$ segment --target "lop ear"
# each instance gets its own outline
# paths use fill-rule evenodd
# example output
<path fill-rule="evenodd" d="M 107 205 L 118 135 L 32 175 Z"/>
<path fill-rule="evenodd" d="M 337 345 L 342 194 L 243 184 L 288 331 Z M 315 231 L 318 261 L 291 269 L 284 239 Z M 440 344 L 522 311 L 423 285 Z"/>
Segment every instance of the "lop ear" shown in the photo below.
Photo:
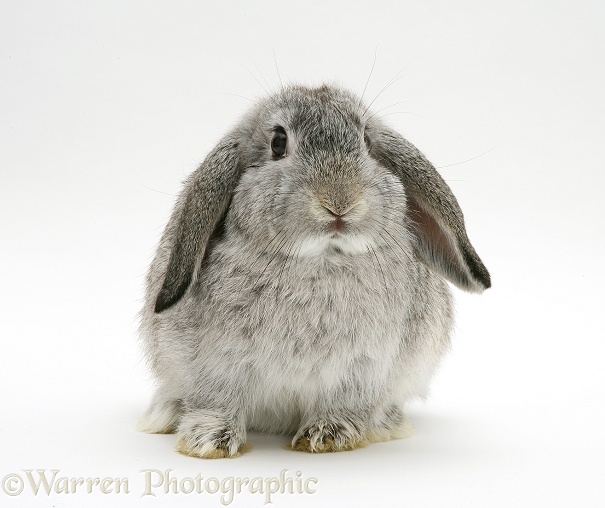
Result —
<path fill-rule="evenodd" d="M 377 130 L 371 151 L 373 157 L 400 178 L 406 192 L 408 212 L 411 220 L 413 234 L 417 239 L 417 251 L 422 261 L 429 267 L 463 290 L 471 292 L 481 292 L 491 286 L 490 275 L 469 241 L 465 228 L 463 214 L 452 191 L 432 165 L 417 148 L 397 133 L 389 129 L 382 127 Z"/>
<path fill-rule="evenodd" d="M 173 305 L 182 297 L 194 278 L 194 274 L 204 255 L 208 241 L 225 214 L 240 176 L 239 144 L 236 136 L 227 136 L 209 154 L 204 161 L 188 180 L 181 196 L 182 206 L 176 209 L 167 228 L 174 231 L 174 240 L 163 284 L 155 301 L 155 312 L 159 313 Z"/>

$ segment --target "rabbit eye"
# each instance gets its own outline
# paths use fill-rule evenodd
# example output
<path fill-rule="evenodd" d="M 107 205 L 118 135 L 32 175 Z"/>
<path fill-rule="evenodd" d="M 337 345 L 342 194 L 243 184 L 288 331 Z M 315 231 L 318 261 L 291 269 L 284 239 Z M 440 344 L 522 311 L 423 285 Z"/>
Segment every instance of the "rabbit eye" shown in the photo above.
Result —
<path fill-rule="evenodd" d="M 279 158 L 284 157 L 286 153 L 287 141 L 287 136 L 285 130 L 281 127 L 275 127 L 273 137 L 271 141 L 271 147 L 274 157 Z"/>

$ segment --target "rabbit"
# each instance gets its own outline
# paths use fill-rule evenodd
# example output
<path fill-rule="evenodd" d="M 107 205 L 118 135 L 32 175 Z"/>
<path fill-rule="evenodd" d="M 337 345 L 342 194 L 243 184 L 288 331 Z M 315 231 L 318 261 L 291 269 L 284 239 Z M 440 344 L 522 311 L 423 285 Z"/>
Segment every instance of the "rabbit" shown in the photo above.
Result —
<path fill-rule="evenodd" d="M 360 97 L 334 84 L 315 87 L 289 85 L 261 100 L 218 143 L 195 172 L 186 179 L 149 270 L 140 331 L 148 363 L 159 384 L 150 406 L 139 422 L 138 430 L 151 433 L 177 433 L 177 450 L 189 456 L 205 458 L 235 457 L 247 450 L 247 430 L 293 435 L 291 447 L 296 451 L 323 452 L 350 450 L 375 442 L 405 437 L 412 431 L 403 411 L 406 400 L 425 396 L 432 376 L 449 346 L 454 313 L 448 281 L 465 291 L 478 293 L 491 286 L 490 275 L 467 238 L 461 209 L 447 184 L 418 149 L 369 111 Z"/>

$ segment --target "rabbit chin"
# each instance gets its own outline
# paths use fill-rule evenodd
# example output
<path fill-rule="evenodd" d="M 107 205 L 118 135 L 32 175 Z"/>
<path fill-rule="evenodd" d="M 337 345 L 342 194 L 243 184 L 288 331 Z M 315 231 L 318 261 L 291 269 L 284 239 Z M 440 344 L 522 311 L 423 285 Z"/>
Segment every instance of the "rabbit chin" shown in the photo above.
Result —
<path fill-rule="evenodd" d="M 349 255 L 362 254 L 370 251 L 374 243 L 371 239 L 362 235 L 346 234 L 344 235 L 337 235 L 307 238 L 301 241 L 300 246 L 297 252 L 297 257 L 339 256 L 342 255 Z"/>

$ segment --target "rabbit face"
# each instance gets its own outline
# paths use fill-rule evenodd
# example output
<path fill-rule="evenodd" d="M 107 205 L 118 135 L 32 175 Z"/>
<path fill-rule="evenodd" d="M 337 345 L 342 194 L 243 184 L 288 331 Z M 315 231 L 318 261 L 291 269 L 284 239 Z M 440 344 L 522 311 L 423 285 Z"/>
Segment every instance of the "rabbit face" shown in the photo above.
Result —
<path fill-rule="evenodd" d="M 256 161 L 243 168 L 243 174 L 236 188 L 226 220 L 228 232 L 232 234 L 244 234 L 250 242 L 262 248 L 275 238 L 275 249 L 289 256 L 299 257 L 322 256 L 333 260 L 342 255 L 365 253 L 386 243 L 389 234 L 404 237 L 406 201 L 403 185 L 395 175 L 377 163 L 370 155 L 363 114 L 359 101 L 339 90 L 327 88 L 321 94 L 293 95 L 287 89 L 272 102 L 267 102 L 260 107 L 253 140 L 257 155 Z"/>

